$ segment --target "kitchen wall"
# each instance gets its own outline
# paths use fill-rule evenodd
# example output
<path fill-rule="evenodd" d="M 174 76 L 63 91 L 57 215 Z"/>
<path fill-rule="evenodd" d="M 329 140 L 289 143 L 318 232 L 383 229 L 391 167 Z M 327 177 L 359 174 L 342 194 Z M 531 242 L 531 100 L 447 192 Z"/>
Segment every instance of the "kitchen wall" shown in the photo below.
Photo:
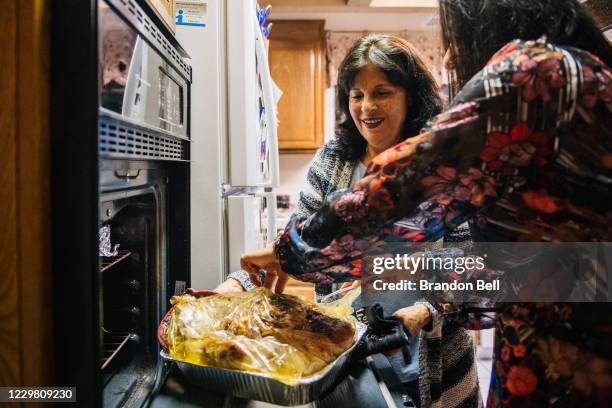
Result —
<path fill-rule="evenodd" d="M 289 194 L 292 205 L 296 203 L 300 192 L 304 186 L 306 181 L 306 177 L 310 163 L 313 158 L 314 154 L 281 154 L 279 162 L 280 174 L 280 185 L 277 190 L 277 194 Z M 326 141 L 333 137 L 335 120 L 335 101 L 333 88 L 326 88 L 324 98 L 324 140 Z"/>
<path fill-rule="evenodd" d="M 426 58 L 432 67 L 439 67 L 433 71 L 438 80 L 442 78 L 444 74 L 439 68 L 441 64 L 441 43 L 438 33 L 437 13 L 435 9 L 418 9 L 412 12 L 394 10 L 390 11 L 369 11 L 365 8 L 355 8 L 355 11 L 347 11 L 346 7 L 330 8 L 317 10 L 311 7 L 273 7 L 271 18 L 279 20 L 317 19 L 324 20 L 328 39 L 343 50 L 335 50 L 331 63 L 332 67 L 330 71 L 331 83 L 335 82 L 335 71 L 333 67 L 337 68 L 347 47 L 364 33 L 371 32 L 399 34 L 413 43 Z M 277 194 L 289 194 L 292 205 L 297 201 L 299 192 L 305 184 L 306 176 L 313 154 L 280 154 L 280 186 L 277 190 Z M 326 141 L 333 137 L 335 120 L 335 106 L 334 89 L 330 87 L 325 92 L 324 136 Z"/>

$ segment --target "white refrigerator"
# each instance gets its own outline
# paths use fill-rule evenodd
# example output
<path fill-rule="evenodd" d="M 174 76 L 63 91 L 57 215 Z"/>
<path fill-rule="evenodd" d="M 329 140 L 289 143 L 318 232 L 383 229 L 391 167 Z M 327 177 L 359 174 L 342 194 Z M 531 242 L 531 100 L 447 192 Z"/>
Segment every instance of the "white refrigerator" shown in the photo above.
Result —
<path fill-rule="evenodd" d="M 265 246 L 274 239 L 276 200 L 274 188 L 278 186 L 278 146 L 276 126 L 276 103 L 280 94 L 271 78 L 263 35 L 258 20 L 256 0 L 178 0 L 177 5 L 177 39 L 192 58 L 188 61 L 193 70 L 192 76 L 190 121 L 192 139 L 191 160 L 191 286 L 200 289 L 212 288 L 222 281 L 228 273 L 239 268 L 239 258 L 242 253 Z"/>

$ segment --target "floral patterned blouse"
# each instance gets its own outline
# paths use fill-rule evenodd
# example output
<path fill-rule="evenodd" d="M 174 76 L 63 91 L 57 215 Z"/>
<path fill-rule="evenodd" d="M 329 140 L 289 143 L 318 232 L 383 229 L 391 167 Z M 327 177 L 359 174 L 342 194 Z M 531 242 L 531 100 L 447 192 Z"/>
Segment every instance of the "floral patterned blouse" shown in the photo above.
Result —
<path fill-rule="evenodd" d="M 294 217 L 276 243 L 275 249 L 283 270 L 301 280 L 322 283 L 359 279 L 365 252 L 384 242 L 434 241 L 465 221 L 470 221 L 474 241 L 612 241 L 612 71 L 595 56 L 579 49 L 555 46 L 543 40 L 525 42 L 517 40 L 508 44 L 495 54 L 481 71 L 465 85 L 448 110 L 437 116 L 421 135 L 404 141 L 375 158 L 363 179 L 350 190 L 340 191 L 329 197 L 319 211 L 307 219 Z M 501 303 L 497 305 L 495 357 L 488 406 L 554 407 L 595 406 L 612 406 L 612 304 Z M 459 320 L 476 329 L 485 327 L 486 321 L 477 313 L 462 313 L 462 305 L 438 305 L 448 319 Z"/>

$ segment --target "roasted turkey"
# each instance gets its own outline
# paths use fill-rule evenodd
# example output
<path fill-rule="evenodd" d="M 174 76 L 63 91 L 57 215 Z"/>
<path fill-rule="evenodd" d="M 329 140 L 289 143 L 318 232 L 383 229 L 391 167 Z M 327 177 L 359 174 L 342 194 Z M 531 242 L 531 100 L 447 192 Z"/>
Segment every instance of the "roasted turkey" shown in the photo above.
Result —
<path fill-rule="evenodd" d="M 268 374 L 288 384 L 293 384 L 301 378 L 317 372 L 333 361 L 353 344 L 355 335 L 355 324 L 352 318 L 344 316 L 346 310 L 322 306 L 295 296 L 273 293 L 263 287 L 250 292 L 221 294 L 200 298 L 189 295 L 173 297 L 171 301 L 174 307 L 165 340 L 171 357 L 195 364 L 243 370 Z"/>

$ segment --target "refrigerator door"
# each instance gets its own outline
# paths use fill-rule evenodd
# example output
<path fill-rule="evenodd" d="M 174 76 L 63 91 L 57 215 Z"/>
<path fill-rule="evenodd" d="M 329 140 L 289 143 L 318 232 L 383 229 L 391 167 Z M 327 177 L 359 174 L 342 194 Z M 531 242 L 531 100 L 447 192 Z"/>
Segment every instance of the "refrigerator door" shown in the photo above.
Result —
<path fill-rule="evenodd" d="M 192 139 L 191 158 L 191 253 L 192 287 L 200 289 L 211 289 L 220 283 L 226 275 L 226 235 L 224 221 L 224 201 L 221 197 L 221 185 L 227 181 L 226 98 L 225 25 L 225 13 L 223 1 L 215 0 L 208 0 L 202 9 L 205 13 L 206 26 L 186 25 L 177 25 L 176 37 L 190 54 L 193 79 L 191 90 L 191 135 Z"/>
<path fill-rule="evenodd" d="M 270 218 L 251 215 L 246 217 L 240 211 L 232 210 L 227 214 L 229 200 L 223 197 L 242 193 L 225 193 L 223 186 L 247 187 L 246 190 L 263 194 L 263 188 L 276 186 L 278 178 L 278 153 L 276 136 L 274 86 L 270 78 L 266 52 L 256 16 L 257 3 L 253 0 L 207 0 L 200 9 L 205 25 L 191 25 L 177 24 L 177 37 L 191 56 L 193 83 L 191 89 L 191 133 L 192 139 L 191 160 L 191 245 L 192 285 L 197 288 L 212 288 L 222 281 L 227 273 L 238 268 L 240 255 L 247 250 L 257 248 L 258 234 L 254 225 L 248 226 L 239 224 L 261 222 L 265 227 Z M 178 13 L 187 3 L 177 2 Z M 274 238 L 273 233 L 262 242 Z M 254 208 L 256 199 L 250 207 Z"/>
<path fill-rule="evenodd" d="M 260 104 L 263 100 L 263 106 L 260 111 L 258 134 L 258 141 L 260 149 L 259 166 L 260 176 L 266 176 L 269 181 L 268 186 L 273 187 L 279 187 L 279 156 L 277 130 L 277 115 L 276 108 L 278 100 L 282 93 L 273 81 L 271 76 L 265 42 L 263 34 L 258 24 L 255 25 L 256 47 L 257 81 L 259 93 L 259 98 Z"/>
<path fill-rule="evenodd" d="M 227 0 L 227 49 L 228 99 L 230 174 L 229 183 L 234 186 L 250 186 L 273 187 L 278 186 L 278 155 L 276 125 L 276 105 L 273 91 L 274 87 L 270 74 L 264 40 L 257 19 L 257 2 L 253 0 Z"/>
<path fill-rule="evenodd" d="M 270 229 L 275 223 L 275 202 L 276 198 L 274 193 L 266 193 L 262 195 L 249 195 L 231 196 L 227 198 L 228 237 L 229 255 L 229 267 L 231 271 L 240 270 L 240 256 L 245 253 L 267 246 L 274 238 L 274 229 Z"/>

